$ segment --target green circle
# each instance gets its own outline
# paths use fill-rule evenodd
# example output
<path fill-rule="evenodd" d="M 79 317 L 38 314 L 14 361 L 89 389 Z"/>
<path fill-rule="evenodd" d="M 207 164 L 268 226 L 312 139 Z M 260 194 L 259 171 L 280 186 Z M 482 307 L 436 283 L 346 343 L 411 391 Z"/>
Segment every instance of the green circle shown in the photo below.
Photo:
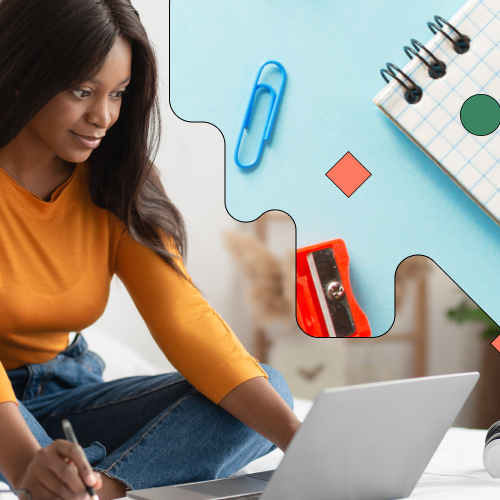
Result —
<path fill-rule="evenodd" d="M 465 101 L 461 108 L 460 117 L 462 124 L 467 131 L 476 136 L 485 136 L 494 132 L 500 124 L 500 105 L 495 99 L 490 96 L 483 94 L 478 94 L 471 97 Z"/>

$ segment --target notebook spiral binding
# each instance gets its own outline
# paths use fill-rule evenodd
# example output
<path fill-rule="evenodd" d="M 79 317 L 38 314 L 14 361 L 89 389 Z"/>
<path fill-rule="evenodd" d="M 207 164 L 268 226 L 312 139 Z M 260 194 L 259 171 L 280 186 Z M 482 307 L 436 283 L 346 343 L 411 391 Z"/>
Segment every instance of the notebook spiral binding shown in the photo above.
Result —
<path fill-rule="evenodd" d="M 413 47 L 405 46 L 404 50 L 407 56 L 412 60 L 415 56 L 426 65 L 428 69 L 428 73 L 431 78 L 436 79 L 443 77 L 446 73 L 446 67 L 445 63 L 441 61 L 430 51 L 425 46 L 415 39 L 410 39 Z M 392 63 L 387 63 L 386 68 L 380 70 L 382 76 L 386 83 L 390 81 L 388 77 L 395 79 L 405 90 L 404 97 L 409 104 L 416 104 L 421 100 L 423 93 L 422 88 L 418 85 L 404 72 Z M 464 54 L 470 49 L 470 39 L 461 33 L 441 16 L 434 16 L 435 23 L 429 21 L 427 24 L 432 33 L 435 35 L 439 32 L 453 45 L 455 51 L 459 54 Z M 459 37 L 455 40 L 442 29 L 445 25 L 454 33 Z M 431 60 L 430 62 L 420 54 L 422 50 Z"/>

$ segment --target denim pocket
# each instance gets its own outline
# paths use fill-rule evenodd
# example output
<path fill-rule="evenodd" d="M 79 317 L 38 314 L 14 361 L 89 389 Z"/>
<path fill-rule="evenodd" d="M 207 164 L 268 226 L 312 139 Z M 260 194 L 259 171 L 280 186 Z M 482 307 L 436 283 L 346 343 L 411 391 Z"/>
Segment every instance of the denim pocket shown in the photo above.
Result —
<path fill-rule="evenodd" d="M 103 383 L 102 374 L 104 361 L 96 359 L 95 354 L 87 352 L 77 357 L 67 357 L 62 354 L 58 355 L 55 359 L 49 362 L 45 365 L 47 372 L 37 379 L 32 379 L 38 383 L 42 383 L 42 389 L 36 396 L 51 394 L 66 389 L 74 388 L 89 384 Z"/>
<path fill-rule="evenodd" d="M 86 341 L 80 334 L 71 345 L 53 359 L 44 363 L 24 365 L 23 372 L 16 370 L 8 373 L 17 383 L 17 397 L 23 401 L 46 395 L 50 395 L 60 391 L 90 384 L 103 383 L 102 374 L 106 364 L 98 354 L 88 350 Z"/>
<path fill-rule="evenodd" d="M 83 366 L 90 372 L 101 377 L 105 368 L 105 363 L 103 359 L 97 354 L 89 350 L 82 355 L 76 358 L 75 361 L 79 364 Z"/>
<path fill-rule="evenodd" d="M 84 452 L 91 466 L 95 466 L 100 462 L 106 457 L 106 448 L 99 442 L 96 441 L 91 444 L 91 446 L 83 449 Z"/>

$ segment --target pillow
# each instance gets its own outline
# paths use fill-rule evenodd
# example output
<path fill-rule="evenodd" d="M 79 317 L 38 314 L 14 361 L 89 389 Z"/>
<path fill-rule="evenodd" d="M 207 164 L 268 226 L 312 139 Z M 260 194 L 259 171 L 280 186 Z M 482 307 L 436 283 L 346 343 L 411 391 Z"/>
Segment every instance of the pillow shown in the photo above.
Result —
<path fill-rule="evenodd" d="M 118 340 L 108 333 L 93 326 L 81 332 L 88 344 L 90 350 L 99 355 L 104 361 L 106 365 L 103 375 L 104 381 L 109 381 L 130 376 L 143 375 L 154 375 L 176 371 L 174 367 L 169 363 L 167 369 L 158 367 L 150 362 L 131 348 Z"/>

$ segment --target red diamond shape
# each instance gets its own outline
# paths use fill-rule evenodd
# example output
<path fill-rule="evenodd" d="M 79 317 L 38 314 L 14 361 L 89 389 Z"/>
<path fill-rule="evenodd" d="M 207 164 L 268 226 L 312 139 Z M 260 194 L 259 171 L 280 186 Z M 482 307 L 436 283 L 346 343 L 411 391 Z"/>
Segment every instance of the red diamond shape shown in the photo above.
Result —
<path fill-rule="evenodd" d="M 372 175 L 349 151 L 325 174 L 348 198 Z"/>
<path fill-rule="evenodd" d="M 497 349 L 499 352 L 500 350 L 500 334 L 492 343 L 491 341 L 491 345 Z"/>

